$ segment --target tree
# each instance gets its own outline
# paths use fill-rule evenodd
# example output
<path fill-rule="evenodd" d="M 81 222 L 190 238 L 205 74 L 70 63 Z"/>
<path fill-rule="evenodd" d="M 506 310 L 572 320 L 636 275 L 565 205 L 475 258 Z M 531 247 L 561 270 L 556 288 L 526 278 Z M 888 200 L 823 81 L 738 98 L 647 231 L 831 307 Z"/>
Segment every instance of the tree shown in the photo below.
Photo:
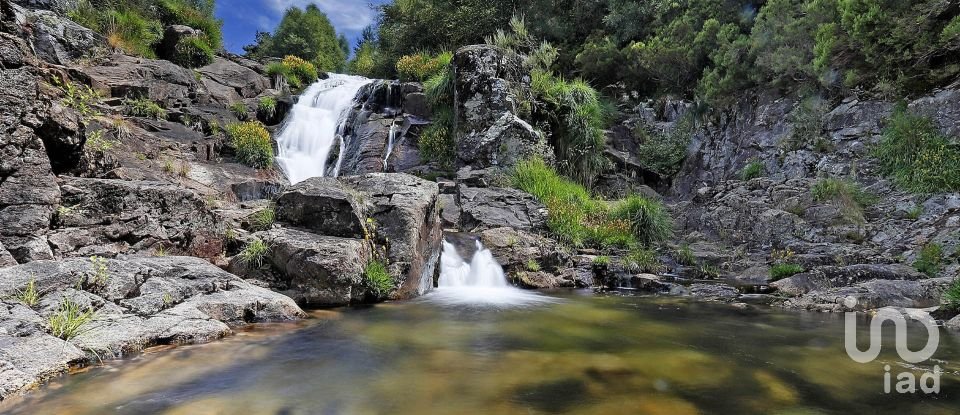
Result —
<path fill-rule="evenodd" d="M 258 33 L 256 43 L 243 48 L 253 57 L 282 57 L 291 55 L 300 57 L 313 63 L 320 71 L 339 71 L 344 69 L 348 52 L 345 48 L 346 41 L 342 36 L 338 36 L 326 15 L 315 5 L 311 4 L 304 9 L 293 7 L 286 11 L 280 23 L 273 34 Z"/>

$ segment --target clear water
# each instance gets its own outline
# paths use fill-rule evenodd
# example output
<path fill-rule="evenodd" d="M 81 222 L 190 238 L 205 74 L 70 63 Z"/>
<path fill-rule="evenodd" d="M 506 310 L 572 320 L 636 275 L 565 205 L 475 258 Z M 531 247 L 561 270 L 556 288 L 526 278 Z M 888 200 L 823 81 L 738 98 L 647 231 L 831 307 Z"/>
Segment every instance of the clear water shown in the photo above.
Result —
<path fill-rule="evenodd" d="M 325 174 L 327 160 L 334 145 L 342 142 L 342 125 L 349 110 L 354 104 L 354 100 L 359 90 L 372 81 L 362 77 L 334 74 L 329 74 L 329 78 L 315 83 L 305 90 L 293 108 L 277 137 L 278 147 L 277 163 L 292 184 L 314 177 L 321 177 Z"/>
<path fill-rule="evenodd" d="M 907 415 L 956 414 L 960 408 L 959 338 L 945 333 L 935 357 L 946 370 L 940 396 L 883 394 L 883 366 L 890 363 L 897 372 L 909 370 L 897 357 L 890 337 L 879 360 L 869 364 L 856 364 L 844 353 L 842 315 L 739 308 L 674 299 L 570 292 L 552 295 L 556 301 L 521 307 L 445 305 L 429 296 L 418 301 L 314 313 L 314 318 L 299 324 L 262 326 L 221 342 L 146 354 L 64 378 L 24 400 L 4 403 L 0 410 L 18 414 L 508 414 L 890 414 Z M 922 345 L 923 327 L 912 327 L 911 333 Z M 930 366 L 923 363 L 912 370 L 919 374 Z"/>

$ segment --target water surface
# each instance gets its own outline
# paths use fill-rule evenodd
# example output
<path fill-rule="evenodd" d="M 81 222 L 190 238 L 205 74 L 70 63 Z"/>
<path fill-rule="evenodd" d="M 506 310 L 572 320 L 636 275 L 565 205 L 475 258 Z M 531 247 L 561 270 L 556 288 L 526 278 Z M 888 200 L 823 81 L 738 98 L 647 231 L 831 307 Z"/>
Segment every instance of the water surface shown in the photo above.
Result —
<path fill-rule="evenodd" d="M 424 299 L 418 301 L 314 313 L 314 319 L 298 324 L 261 326 L 219 343 L 153 352 L 66 377 L 24 399 L 0 405 L 0 410 L 18 414 L 519 414 L 896 414 L 907 415 L 954 414 L 960 412 L 960 338 L 944 332 L 934 361 L 911 366 L 897 358 L 893 338 L 887 338 L 881 359 L 867 365 L 851 361 L 843 349 L 842 315 L 739 308 L 667 298 L 578 293 L 554 294 L 554 302 L 533 301 L 522 307 L 497 305 L 475 306 Z M 891 365 L 896 373 L 910 370 L 918 376 L 937 364 L 946 369 L 939 396 L 884 394 L 883 365 Z M 916 351 L 927 340 L 924 329 L 911 326 L 911 344 Z"/>

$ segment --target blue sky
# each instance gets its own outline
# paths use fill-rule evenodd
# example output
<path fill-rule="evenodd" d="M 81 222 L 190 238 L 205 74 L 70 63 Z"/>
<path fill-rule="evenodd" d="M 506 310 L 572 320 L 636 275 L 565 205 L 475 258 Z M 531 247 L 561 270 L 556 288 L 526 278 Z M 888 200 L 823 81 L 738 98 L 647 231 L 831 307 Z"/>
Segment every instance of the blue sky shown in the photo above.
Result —
<path fill-rule="evenodd" d="M 363 28 L 374 22 L 375 13 L 369 5 L 385 3 L 390 0 L 226 0 L 216 1 L 216 15 L 224 21 L 224 46 L 231 52 L 242 54 L 244 45 L 252 43 L 258 30 L 272 32 L 279 22 L 285 10 L 294 6 L 302 8 L 310 4 L 315 4 L 326 13 L 338 32 L 346 35 L 353 46 Z"/>

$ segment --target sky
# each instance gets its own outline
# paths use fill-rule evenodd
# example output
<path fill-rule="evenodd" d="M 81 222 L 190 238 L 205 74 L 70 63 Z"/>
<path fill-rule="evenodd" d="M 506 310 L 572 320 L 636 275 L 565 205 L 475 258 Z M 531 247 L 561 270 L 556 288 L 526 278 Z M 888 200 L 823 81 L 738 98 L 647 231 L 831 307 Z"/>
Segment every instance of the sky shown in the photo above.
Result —
<path fill-rule="evenodd" d="M 355 44 L 363 28 L 373 23 L 375 18 L 375 13 L 370 4 L 385 4 L 388 0 L 228 0 L 216 2 L 216 16 L 224 21 L 224 45 L 227 50 L 236 53 L 243 53 L 242 47 L 253 42 L 257 31 L 273 31 L 280 21 L 285 10 L 294 6 L 302 8 L 312 3 L 325 12 L 338 32 L 344 34 L 349 39 L 351 46 Z"/>

